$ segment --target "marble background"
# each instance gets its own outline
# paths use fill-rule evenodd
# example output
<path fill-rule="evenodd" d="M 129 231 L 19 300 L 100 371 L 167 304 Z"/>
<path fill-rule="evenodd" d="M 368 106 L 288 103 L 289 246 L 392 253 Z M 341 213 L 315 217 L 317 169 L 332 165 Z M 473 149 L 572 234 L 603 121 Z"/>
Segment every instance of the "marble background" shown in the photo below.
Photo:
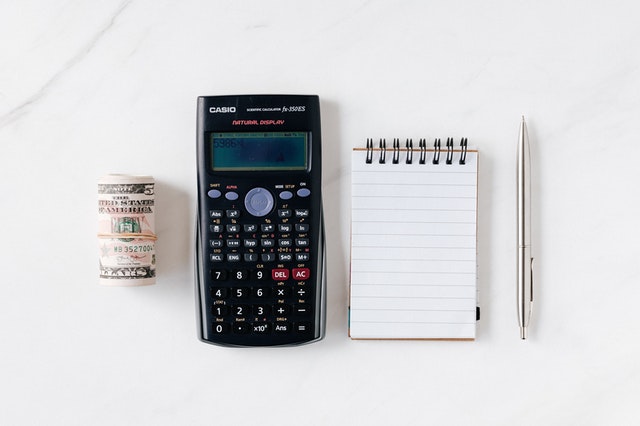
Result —
<path fill-rule="evenodd" d="M 582 425 L 637 424 L 640 413 L 640 321 L 639 128 L 640 106 L 640 5 L 631 1 L 334 1 L 159 1 L 3 0 L 0 4 L 0 272 L 0 423 L 10 425 L 268 425 L 391 424 Z M 328 333 L 322 342 L 298 348 L 227 349 L 206 345 L 196 339 L 192 265 L 195 204 L 195 107 L 198 94 L 315 93 L 322 99 L 324 191 L 328 245 Z M 481 315 L 476 342 L 350 341 L 347 336 L 350 182 L 350 151 L 370 137 L 450 137 L 465 137 L 480 150 L 478 255 Z M 157 179 L 158 284 L 142 288 L 107 288 L 97 285 L 96 184 L 98 176 L 117 172 L 151 174 Z M 527 116 L 534 160 L 534 248 L 538 266 L 535 310 L 529 341 L 519 341 L 515 304 L 515 158 L 520 115 Z"/>

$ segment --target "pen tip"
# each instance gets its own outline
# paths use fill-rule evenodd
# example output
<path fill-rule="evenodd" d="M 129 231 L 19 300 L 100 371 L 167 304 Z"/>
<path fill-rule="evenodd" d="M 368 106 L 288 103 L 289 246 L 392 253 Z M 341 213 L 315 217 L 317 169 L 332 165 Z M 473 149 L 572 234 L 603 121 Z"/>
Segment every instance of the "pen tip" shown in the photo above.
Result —
<path fill-rule="evenodd" d="M 523 114 L 522 117 L 522 122 L 525 122 L 525 118 Z"/>

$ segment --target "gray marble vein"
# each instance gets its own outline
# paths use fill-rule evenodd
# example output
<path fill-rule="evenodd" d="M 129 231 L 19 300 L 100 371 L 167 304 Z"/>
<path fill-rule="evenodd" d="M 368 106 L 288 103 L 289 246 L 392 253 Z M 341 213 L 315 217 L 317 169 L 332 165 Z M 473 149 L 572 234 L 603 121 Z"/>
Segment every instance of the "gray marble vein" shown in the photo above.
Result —
<path fill-rule="evenodd" d="M 73 56 L 57 71 L 35 92 L 21 103 L 0 117 L 0 127 L 3 127 L 19 119 L 29 112 L 30 108 L 47 94 L 50 88 L 54 85 L 70 70 L 85 59 L 94 49 L 108 32 L 112 29 L 117 20 L 125 10 L 129 7 L 133 0 L 124 0 L 118 7 L 109 18 L 103 27 L 98 30 L 77 53 Z"/>

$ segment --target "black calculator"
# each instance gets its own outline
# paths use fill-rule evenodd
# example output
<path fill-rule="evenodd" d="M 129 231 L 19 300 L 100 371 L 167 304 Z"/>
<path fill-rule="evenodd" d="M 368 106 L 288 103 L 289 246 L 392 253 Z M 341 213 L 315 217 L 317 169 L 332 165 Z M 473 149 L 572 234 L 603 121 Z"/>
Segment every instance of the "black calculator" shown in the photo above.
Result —
<path fill-rule="evenodd" d="M 197 143 L 198 209 L 196 247 L 196 271 L 199 338 L 204 342 L 228 346 L 276 346 L 309 343 L 322 339 L 325 331 L 325 253 L 321 182 L 321 142 L 319 97 L 304 95 L 241 95 L 237 96 L 204 96 L 197 99 Z"/>

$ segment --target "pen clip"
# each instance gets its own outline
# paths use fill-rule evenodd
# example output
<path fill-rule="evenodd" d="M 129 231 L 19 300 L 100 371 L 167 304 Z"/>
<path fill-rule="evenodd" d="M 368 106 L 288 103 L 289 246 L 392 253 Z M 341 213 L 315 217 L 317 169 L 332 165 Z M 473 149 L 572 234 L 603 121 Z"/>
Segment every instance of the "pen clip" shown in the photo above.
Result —
<path fill-rule="evenodd" d="M 531 276 L 530 285 L 530 303 L 533 303 L 534 298 L 533 294 L 534 290 L 534 260 L 535 260 L 532 256 L 530 259 L 530 272 Z"/>

